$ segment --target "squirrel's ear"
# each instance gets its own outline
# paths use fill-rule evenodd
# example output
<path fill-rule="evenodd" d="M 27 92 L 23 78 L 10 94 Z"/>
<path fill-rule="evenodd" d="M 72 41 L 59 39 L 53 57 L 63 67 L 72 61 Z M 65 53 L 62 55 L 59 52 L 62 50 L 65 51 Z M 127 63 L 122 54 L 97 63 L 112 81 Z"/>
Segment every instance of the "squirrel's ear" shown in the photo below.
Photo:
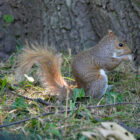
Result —
<path fill-rule="evenodd" d="M 109 38 L 113 38 L 115 36 L 112 30 L 108 30 L 108 34 Z"/>

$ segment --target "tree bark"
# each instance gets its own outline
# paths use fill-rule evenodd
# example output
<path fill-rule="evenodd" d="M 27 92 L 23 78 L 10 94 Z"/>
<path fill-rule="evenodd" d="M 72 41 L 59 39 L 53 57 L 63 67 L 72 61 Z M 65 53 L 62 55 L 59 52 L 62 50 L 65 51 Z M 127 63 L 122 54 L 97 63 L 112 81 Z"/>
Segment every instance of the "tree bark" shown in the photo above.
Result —
<path fill-rule="evenodd" d="M 24 44 L 25 40 L 32 42 L 38 42 L 41 44 L 46 43 L 50 46 L 56 48 L 60 52 L 67 51 L 68 48 L 71 48 L 73 53 L 77 53 L 81 50 L 93 46 L 107 33 L 108 29 L 112 29 L 115 33 L 128 43 L 135 55 L 135 61 L 137 65 L 140 65 L 140 24 L 140 4 L 139 0 L 29 0 L 0 0 L 0 59 L 7 58 L 15 49 L 17 44 Z M 6 14 L 13 15 L 14 19 L 13 23 L 6 24 L 2 17 Z"/>

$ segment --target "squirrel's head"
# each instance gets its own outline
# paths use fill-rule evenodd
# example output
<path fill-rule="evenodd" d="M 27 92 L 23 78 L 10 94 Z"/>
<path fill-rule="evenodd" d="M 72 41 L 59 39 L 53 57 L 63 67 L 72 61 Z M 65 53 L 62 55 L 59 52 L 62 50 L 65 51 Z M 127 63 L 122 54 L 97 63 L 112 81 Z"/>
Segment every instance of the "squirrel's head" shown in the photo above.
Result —
<path fill-rule="evenodd" d="M 113 42 L 114 50 L 114 54 L 117 56 L 127 55 L 131 53 L 131 51 L 127 44 L 119 39 L 113 32 L 114 31 L 110 30 L 108 32 L 108 37 L 111 42 Z"/>

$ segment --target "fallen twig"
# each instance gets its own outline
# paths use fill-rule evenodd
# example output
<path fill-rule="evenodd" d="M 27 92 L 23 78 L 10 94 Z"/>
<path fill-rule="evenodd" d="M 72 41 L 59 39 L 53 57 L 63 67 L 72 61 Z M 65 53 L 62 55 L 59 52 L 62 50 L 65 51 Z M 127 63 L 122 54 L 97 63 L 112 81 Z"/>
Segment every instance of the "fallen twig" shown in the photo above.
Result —
<path fill-rule="evenodd" d="M 23 98 L 27 100 L 34 101 L 40 103 L 44 105 L 48 105 L 47 106 L 51 104 L 45 101 L 40 98 L 31 98 L 15 93 L 17 92 L 11 91 L 9 92 L 19 97 Z"/>
<path fill-rule="evenodd" d="M 40 115 L 34 116 L 36 117 L 29 118 L 22 120 L 11 123 L 7 124 L 0 125 L 0 129 L 4 127 L 9 127 L 10 126 L 19 124 L 24 122 L 29 121 L 33 119 L 37 119 L 43 116 L 45 116 L 53 114 L 58 113 L 58 114 L 63 113 L 66 111 L 64 110 L 62 111 L 56 112 L 52 112 L 44 113 Z M 70 112 L 70 110 L 67 110 L 67 112 Z"/>
<path fill-rule="evenodd" d="M 130 105 L 128 104 L 135 105 L 140 105 L 140 102 L 118 102 L 120 103 L 108 104 L 104 105 L 90 106 L 87 107 L 88 109 L 93 108 L 99 108 L 108 107 L 112 107 L 120 105 Z"/>
<path fill-rule="evenodd" d="M 98 108 L 107 107 L 111 107 L 121 105 L 135 104 L 139 105 L 140 103 L 140 102 L 118 102 L 120 103 L 108 104 L 104 105 L 90 106 L 87 107 L 88 109 L 93 108 Z M 11 91 L 11 93 L 15 95 L 23 98 L 27 100 L 33 101 L 43 104 L 43 105 L 47 105 L 47 106 L 51 104 L 47 102 L 40 98 L 32 98 L 26 97 L 22 95 L 15 93 L 17 92 Z"/>
<path fill-rule="evenodd" d="M 58 113 L 58 114 L 66 112 L 66 110 L 62 110 L 64 111 L 55 112 L 51 112 L 42 114 L 31 118 L 29 118 L 15 122 L 7 124 L 1 125 L 0 124 L 0 128 L 6 127 L 19 124 L 30 120 L 39 118 L 40 117 L 49 115 L 53 114 Z M 87 109 L 96 108 L 109 107 L 113 107 L 118 105 L 122 105 L 126 104 L 124 105 L 131 104 L 140 104 L 139 102 L 134 103 L 132 102 L 128 103 L 130 102 L 121 102 L 123 103 L 110 104 L 104 105 L 92 106 L 88 106 Z M 78 109 L 72 110 L 68 109 L 67 111 L 68 113 L 72 111 L 76 111 Z"/>

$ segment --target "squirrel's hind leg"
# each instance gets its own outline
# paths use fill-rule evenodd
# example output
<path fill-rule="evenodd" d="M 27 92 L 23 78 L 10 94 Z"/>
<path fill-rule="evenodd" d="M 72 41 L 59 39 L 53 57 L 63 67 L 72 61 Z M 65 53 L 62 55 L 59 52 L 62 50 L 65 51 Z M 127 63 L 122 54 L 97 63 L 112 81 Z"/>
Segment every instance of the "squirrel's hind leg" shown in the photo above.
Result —
<path fill-rule="evenodd" d="M 86 89 L 88 89 L 86 91 L 86 95 L 92 96 L 94 98 L 101 98 L 105 93 L 108 87 L 108 78 L 104 70 L 103 69 L 99 69 L 101 70 L 98 72 L 100 72 L 99 76 L 95 79 L 92 80 L 92 82 L 88 83 L 87 87 L 88 86 Z"/>

